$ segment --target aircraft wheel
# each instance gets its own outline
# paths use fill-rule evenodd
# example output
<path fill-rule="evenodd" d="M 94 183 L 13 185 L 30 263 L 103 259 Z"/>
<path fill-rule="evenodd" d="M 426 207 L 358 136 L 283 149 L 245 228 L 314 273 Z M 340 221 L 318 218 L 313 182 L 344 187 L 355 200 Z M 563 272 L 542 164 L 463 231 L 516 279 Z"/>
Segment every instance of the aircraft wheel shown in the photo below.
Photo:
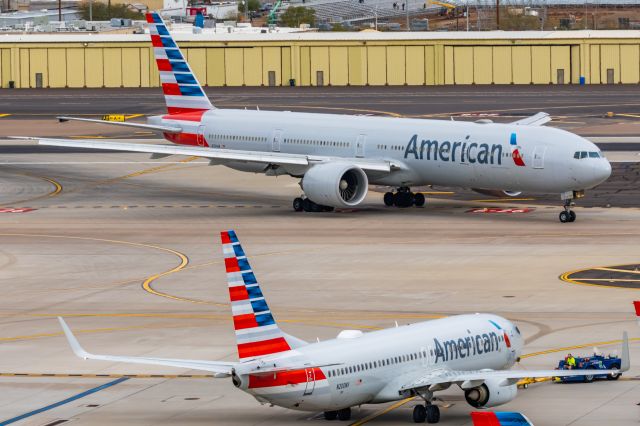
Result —
<path fill-rule="evenodd" d="M 345 408 L 337 411 L 337 415 L 338 419 L 342 421 L 346 421 L 350 420 L 351 416 L 351 408 Z"/>
<path fill-rule="evenodd" d="M 562 211 L 559 215 L 559 219 L 561 223 L 566 223 L 570 221 L 570 216 L 568 212 L 566 211 Z"/>
<path fill-rule="evenodd" d="M 307 212 L 311 212 L 314 204 L 310 199 L 306 198 L 303 200 L 302 206 L 304 211 Z"/>
<path fill-rule="evenodd" d="M 426 409 L 424 405 L 417 405 L 414 407 L 413 414 L 413 421 L 416 423 L 424 423 L 426 420 Z"/>
<path fill-rule="evenodd" d="M 440 414 L 439 407 L 435 405 L 426 405 L 426 422 L 430 424 L 438 423 L 440 419 Z"/>
<path fill-rule="evenodd" d="M 411 192 L 405 191 L 407 192 L 403 191 L 401 192 L 397 192 L 395 195 L 395 204 L 397 207 L 404 208 L 410 207 L 413 203 L 413 195 Z"/>
<path fill-rule="evenodd" d="M 576 213 L 573 211 L 569 211 L 569 222 L 574 222 L 576 219 Z"/>
<path fill-rule="evenodd" d="M 294 211 L 299 212 L 303 211 L 303 199 L 299 197 L 298 197 L 294 199 L 293 203 L 293 207 Z"/>
<path fill-rule="evenodd" d="M 332 212 L 336 209 L 334 207 L 330 206 L 322 206 L 322 211 L 327 212 Z"/>
<path fill-rule="evenodd" d="M 395 198 L 395 194 L 391 192 L 386 192 L 383 197 L 384 203 L 386 206 L 390 207 L 394 205 Z"/>
<path fill-rule="evenodd" d="M 583 380 L 584 380 L 585 383 L 590 383 L 594 381 L 594 376 L 592 375 L 585 375 Z"/>
<path fill-rule="evenodd" d="M 324 415 L 325 420 L 330 420 L 328 421 L 336 420 L 338 413 L 337 411 L 326 411 L 325 410 Z"/>
<path fill-rule="evenodd" d="M 420 193 L 415 193 L 413 199 L 414 197 L 414 205 L 417 207 L 423 207 L 425 204 L 426 200 L 424 194 Z"/>

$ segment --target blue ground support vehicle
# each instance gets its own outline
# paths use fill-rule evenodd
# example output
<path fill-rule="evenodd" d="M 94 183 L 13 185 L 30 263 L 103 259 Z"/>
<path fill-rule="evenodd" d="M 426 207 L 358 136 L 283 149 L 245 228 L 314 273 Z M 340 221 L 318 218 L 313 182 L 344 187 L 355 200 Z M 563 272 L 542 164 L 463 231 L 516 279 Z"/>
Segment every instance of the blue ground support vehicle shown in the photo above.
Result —
<path fill-rule="evenodd" d="M 584 369 L 599 369 L 603 370 L 612 369 L 619 369 L 621 365 L 621 358 L 614 356 L 595 355 L 588 357 L 575 357 L 577 370 Z M 554 377 L 554 381 L 564 383 L 581 382 L 589 383 L 596 379 L 617 380 L 621 375 L 621 373 L 611 374 L 603 374 L 597 375 L 573 376 L 560 376 Z M 565 365 L 565 360 L 560 360 L 558 366 L 557 370 L 563 370 L 567 369 Z"/>

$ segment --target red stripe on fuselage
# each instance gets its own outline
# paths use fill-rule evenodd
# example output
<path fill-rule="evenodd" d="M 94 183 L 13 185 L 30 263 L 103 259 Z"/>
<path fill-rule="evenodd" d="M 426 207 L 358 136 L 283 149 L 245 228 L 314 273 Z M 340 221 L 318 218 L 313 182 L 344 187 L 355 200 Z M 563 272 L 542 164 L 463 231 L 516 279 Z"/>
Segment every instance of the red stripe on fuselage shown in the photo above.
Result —
<path fill-rule="evenodd" d="M 172 67 L 170 61 L 167 59 L 156 59 L 156 61 L 159 71 L 172 71 Z"/>
<path fill-rule="evenodd" d="M 209 109 L 199 109 L 167 106 L 169 114 L 164 116 L 163 115 L 163 119 L 173 120 L 194 121 L 198 122 L 202 120 L 202 115 Z"/>
<path fill-rule="evenodd" d="M 249 389 L 270 387 L 291 385 L 305 383 L 309 381 L 314 381 L 325 380 L 326 378 L 323 372 L 320 368 L 313 368 L 313 372 L 305 370 L 306 369 L 282 372 L 266 375 L 249 375 Z"/>
<path fill-rule="evenodd" d="M 241 285 L 242 286 L 237 286 L 229 287 L 229 291 L 230 301 L 232 302 L 242 300 L 248 300 L 249 296 L 245 286 Z"/>
<path fill-rule="evenodd" d="M 191 133 L 163 133 L 164 137 L 168 140 L 176 144 L 184 145 L 201 146 L 207 147 L 209 146 L 204 136 L 200 136 L 200 144 L 198 140 L 198 135 Z"/>
<path fill-rule="evenodd" d="M 235 330 L 259 327 L 255 317 L 255 314 L 251 313 L 253 314 L 249 314 L 239 315 L 233 316 L 234 326 Z"/>
<path fill-rule="evenodd" d="M 260 341 L 241 344 L 238 344 L 238 353 L 240 359 L 246 358 L 250 358 L 265 355 L 288 351 L 290 348 L 284 337 L 278 337 L 278 338 Z"/>

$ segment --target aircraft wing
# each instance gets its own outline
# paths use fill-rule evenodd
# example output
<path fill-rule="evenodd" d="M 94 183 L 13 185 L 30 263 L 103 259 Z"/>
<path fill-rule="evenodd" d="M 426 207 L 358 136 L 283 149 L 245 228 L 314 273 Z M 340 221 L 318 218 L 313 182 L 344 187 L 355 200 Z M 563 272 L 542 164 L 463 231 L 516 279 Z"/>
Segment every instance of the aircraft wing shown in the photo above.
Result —
<path fill-rule="evenodd" d="M 515 121 L 510 124 L 520 125 L 537 126 L 541 126 L 552 120 L 549 114 L 544 112 L 538 112 L 537 114 Z"/>
<path fill-rule="evenodd" d="M 108 142 L 88 139 L 81 140 L 56 139 L 25 137 L 12 137 L 16 139 L 39 140 L 40 145 L 78 148 L 132 152 L 137 152 L 166 155 L 181 155 L 202 157 L 222 161 L 241 161 L 263 163 L 265 167 L 271 164 L 276 165 L 288 165 L 311 166 L 316 163 L 335 160 L 346 161 L 368 172 L 384 172 L 388 173 L 396 166 L 389 161 L 359 158 L 335 158 L 326 156 L 291 154 L 276 152 L 265 152 L 221 149 L 195 146 L 175 145 L 162 145 Z"/>
<path fill-rule="evenodd" d="M 400 391 L 415 389 L 421 389 L 428 388 L 433 391 L 442 389 L 451 384 L 458 384 L 463 389 L 469 389 L 479 386 L 489 379 L 502 379 L 501 385 L 506 386 L 515 384 L 522 378 L 582 376 L 589 375 L 613 374 L 625 372 L 630 369 L 629 352 L 629 343 L 626 331 L 623 336 L 623 345 L 620 369 L 604 370 L 587 369 L 563 370 L 487 370 L 467 371 L 445 370 L 435 370 L 401 387 Z"/>
<path fill-rule="evenodd" d="M 67 339 L 75 355 L 81 358 L 86 359 L 143 364 L 152 365 L 158 365 L 181 368 L 205 371 L 214 373 L 214 377 L 220 378 L 230 376 L 237 363 L 229 362 L 194 360 L 170 359 L 146 357 L 113 356 L 107 355 L 95 355 L 87 352 L 82 348 L 70 329 L 62 318 L 58 317 L 60 323 Z"/>

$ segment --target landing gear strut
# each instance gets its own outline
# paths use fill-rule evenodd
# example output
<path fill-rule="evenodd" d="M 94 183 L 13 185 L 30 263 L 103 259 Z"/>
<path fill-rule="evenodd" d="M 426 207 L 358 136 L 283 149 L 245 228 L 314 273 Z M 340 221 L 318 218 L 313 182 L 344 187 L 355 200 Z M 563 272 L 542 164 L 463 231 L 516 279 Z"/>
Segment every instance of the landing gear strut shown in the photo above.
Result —
<path fill-rule="evenodd" d="M 312 201 L 308 198 L 296 197 L 293 202 L 293 207 L 294 211 L 299 212 L 303 211 L 308 212 L 330 212 L 334 210 L 334 207 L 328 206 L 324 206 L 316 203 Z"/>
<path fill-rule="evenodd" d="M 575 222 L 576 218 L 576 213 L 571 209 L 575 204 L 573 200 L 576 198 L 582 198 L 584 195 L 584 191 L 570 191 L 562 194 L 561 193 L 561 197 L 564 202 L 564 209 L 559 215 L 559 219 L 561 223 Z"/>
<path fill-rule="evenodd" d="M 424 206 L 426 200 L 422 193 L 412 193 L 409 187 L 401 187 L 395 192 L 388 192 L 384 194 L 384 202 L 386 206 L 394 206 L 398 207 L 405 208 L 413 206 L 420 207 Z"/>

